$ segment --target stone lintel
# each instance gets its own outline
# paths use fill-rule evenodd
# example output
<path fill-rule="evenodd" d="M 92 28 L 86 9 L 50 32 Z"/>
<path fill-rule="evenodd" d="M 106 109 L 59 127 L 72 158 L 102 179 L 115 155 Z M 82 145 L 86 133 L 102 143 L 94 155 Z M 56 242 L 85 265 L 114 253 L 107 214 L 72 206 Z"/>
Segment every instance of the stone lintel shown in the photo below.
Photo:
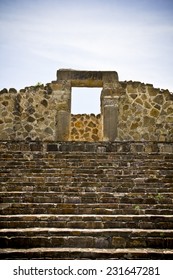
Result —
<path fill-rule="evenodd" d="M 118 81 L 118 75 L 116 71 L 92 71 L 65 69 L 61 69 L 57 71 L 57 81 L 70 80 L 71 82 L 71 86 L 76 87 L 103 87 L 104 82 L 105 83 L 116 82 Z"/>

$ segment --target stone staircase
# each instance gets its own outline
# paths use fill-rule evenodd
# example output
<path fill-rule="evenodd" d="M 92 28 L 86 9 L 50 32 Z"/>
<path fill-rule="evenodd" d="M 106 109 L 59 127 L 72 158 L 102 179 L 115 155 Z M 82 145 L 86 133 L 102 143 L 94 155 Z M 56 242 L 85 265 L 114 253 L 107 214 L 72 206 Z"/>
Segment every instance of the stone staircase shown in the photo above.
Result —
<path fill-rule="evenodd" d="M 0 144 L 0 259 L 173 259 L 173 144 L 157 142 L 99 142 L 95 143 L 81 142 L 17 142 L 7 141 Z"/>

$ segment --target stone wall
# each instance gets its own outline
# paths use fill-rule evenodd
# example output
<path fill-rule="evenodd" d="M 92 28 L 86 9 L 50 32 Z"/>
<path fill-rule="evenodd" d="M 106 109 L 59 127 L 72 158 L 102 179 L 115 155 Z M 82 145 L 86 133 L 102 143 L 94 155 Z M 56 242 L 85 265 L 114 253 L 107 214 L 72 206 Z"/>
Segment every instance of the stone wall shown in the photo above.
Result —
<path fill-rule="evenodd" d="M 102 129 L 101 116 L 100 114 L 96 115 L 92 114 L 88 115 L 89 114 L 80 114 L 76 115 L 71 115 L 71 127 L 70 140 L 75 141 L 90 141 L 88 142 L 98 141 L 102 140 Z"/>
<path fill-rule="evenodd" d="M 0 140 L 20 140 L 63 141 L 123 141 L 128 140 L 141 141 L 173 141 L 173 95 L 167 90 L 156 89 L 151 85 L 138 82 L 119 82 L 116 72 L 79 71 L 69 70 L 59 70 L 57 73 L 58 80 L 45 85 L 27 87 L 18 92 L 14 89 L 8 90 L 4 89 L 0 91 Z M 96 116 L 94 114 L 88 115 L 71 115 L 71 90 L 72 86 L 102 87 L 101 100 L 101 114 Z"/>
<path fill-rule="evenodd" d="M 154 88 L 151 84 L 145 84 L 138 82 L 133 82 L 120 82 L 125 91 L 120 100 L 119 105 L 119 115 L 118 134 L 120 140 L 134 140 L 167 141 L 173 141 L 173 97 L 168 90 L 162 90 Z"/>
<path fill-rule="evenodd" d="M 55 137 L 56 128 L 55 130 L 56 118 L 56 99 L 57 97 L 52 91 L 50 95 L 46 87 L 30 87 L 20 91 L 21 92 L 16 92 L 15 90 L 11 90 L 8 92 L 1 93 L 0 98 L 0 115 L 1 113 L 0 122 L 1 131 L 0 138 L 2 140 L 10 139 L 17 140 L 37 140 L 41 139 L 46 140 L 53 140 Z"/>

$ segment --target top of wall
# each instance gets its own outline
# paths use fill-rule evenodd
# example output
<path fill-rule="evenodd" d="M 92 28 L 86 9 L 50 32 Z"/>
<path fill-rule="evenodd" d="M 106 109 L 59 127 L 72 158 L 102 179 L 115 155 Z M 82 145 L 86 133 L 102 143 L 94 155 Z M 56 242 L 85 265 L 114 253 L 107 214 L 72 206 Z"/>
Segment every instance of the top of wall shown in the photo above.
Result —
<path fill-rule="evenodd" d="M 155 88 L 153 84 L 140 82 L 139 81 L 135 81 L 129 80 L 131 81 L 120 81 L 121 86 L 125 89 L 131 92 L 132 93 L 136 93 L 140 92 L 141 93 L 145 93 L 147 89 L 150 96 L 153 96 L 158 94 L 162 94 L 170 100 L 172 100 L 173 102 L 173 93 L 172 93 L 167 89 L 165 89 Z"/>
<path fill-rule="evenodd" d="M 66 69 L 62 69 L 57 71 L 57 81 L 53 81 L 44 85 L 39 83 L 35 85 L 27 86 L 24 88 L 18 90 L 14 88 L 10 88 L 8 89 L 6 88 L 0 89 L 0 95 L 3 94 L 9 93 L 13 94 L 18 93 L 33 92 L 42 91 L 46 91 L 47 93 L 51 93 L 52 91 L 52 85 L 57 83 L 58 82 L 63 80 L 61 80 L 62 74 L 62 72 L 67 73 L 68 73 Z M 161 94 L 165 94 L 170 97 L 171 100 L 173 100 L 173 93 L 168 90 L 170 89 L 164 89 L 156 88 L 152 85 L 154 84 L 144 83 L 139 81 L 135 81 L 129 80 L 131 81 L 119 81 L 119 82 L 124 89 L 128 88 L 139 89 L 145 89 L 146 87 L 156 92 Z M 79 73 L 85 77 L 86 77 L 87 73 L 91 73 L 89 72 L 96 74 L 99 78 L 100 73 L 104 73 L 108 75 L 112 73 L 116 77 L 115 73 L 118 73 L 114 71 L 80 71 L 70 70 L 70 71 Z M 72 86 L 80 87 L 81 86 L 85 87 L 84 82 L 81 83 L 81 85 L 79 81 L 79 85 L 75 85 L 75 83 L 71 77 L 72 82 Z M 95 85 L 95 87 L 102 87 L 102 78 L 95 79 L 101 81 L 99 82 L 95 82 L 95 84 L 99 84 L 100 85 Z M 70 80 L 70 76 L 69 79 L 67 76 L 67 80 Z M 118 75 L 116 80 L 117 82 L 118 80 Z"/>

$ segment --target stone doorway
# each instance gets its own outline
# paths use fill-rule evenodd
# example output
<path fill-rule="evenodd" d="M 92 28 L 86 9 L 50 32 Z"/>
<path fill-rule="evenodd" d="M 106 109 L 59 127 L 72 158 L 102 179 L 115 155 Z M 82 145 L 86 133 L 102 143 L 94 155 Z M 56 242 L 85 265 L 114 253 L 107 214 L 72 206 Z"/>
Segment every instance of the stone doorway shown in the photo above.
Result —
<path fill-rule="evenodd" d="M 58 93 L 61 97 L 58 106 L 57 111 L 56 124 L 56 140 L 59 141 L 113 141 L 117 138 L 118 110 L 119 88 L 118 76 L 117 72 L 113 71 L 81 71 L 73 70 L 63 69 L 57 71 L 57 83 Z M 101 93 L 101 113 L 98 117 L 91 114 L 90 116 L 84 115 L 73 118 L 71 114 L 71 95 L 72 87 L 85 87 L 92 88 L 97 87 L 102 88 Z M 73 134 L 76 137 L 72 137 Z"/>
<path fill-rule="evenodd" d="M 101 94 L 102 88 L 80 87 L 72 87 L 71 98 L 71 110 L 70 133 L 70 141 L 86 141 L 90 142 L 97 141 L 102 141 L 102 132 L 101 107 Z"/>

